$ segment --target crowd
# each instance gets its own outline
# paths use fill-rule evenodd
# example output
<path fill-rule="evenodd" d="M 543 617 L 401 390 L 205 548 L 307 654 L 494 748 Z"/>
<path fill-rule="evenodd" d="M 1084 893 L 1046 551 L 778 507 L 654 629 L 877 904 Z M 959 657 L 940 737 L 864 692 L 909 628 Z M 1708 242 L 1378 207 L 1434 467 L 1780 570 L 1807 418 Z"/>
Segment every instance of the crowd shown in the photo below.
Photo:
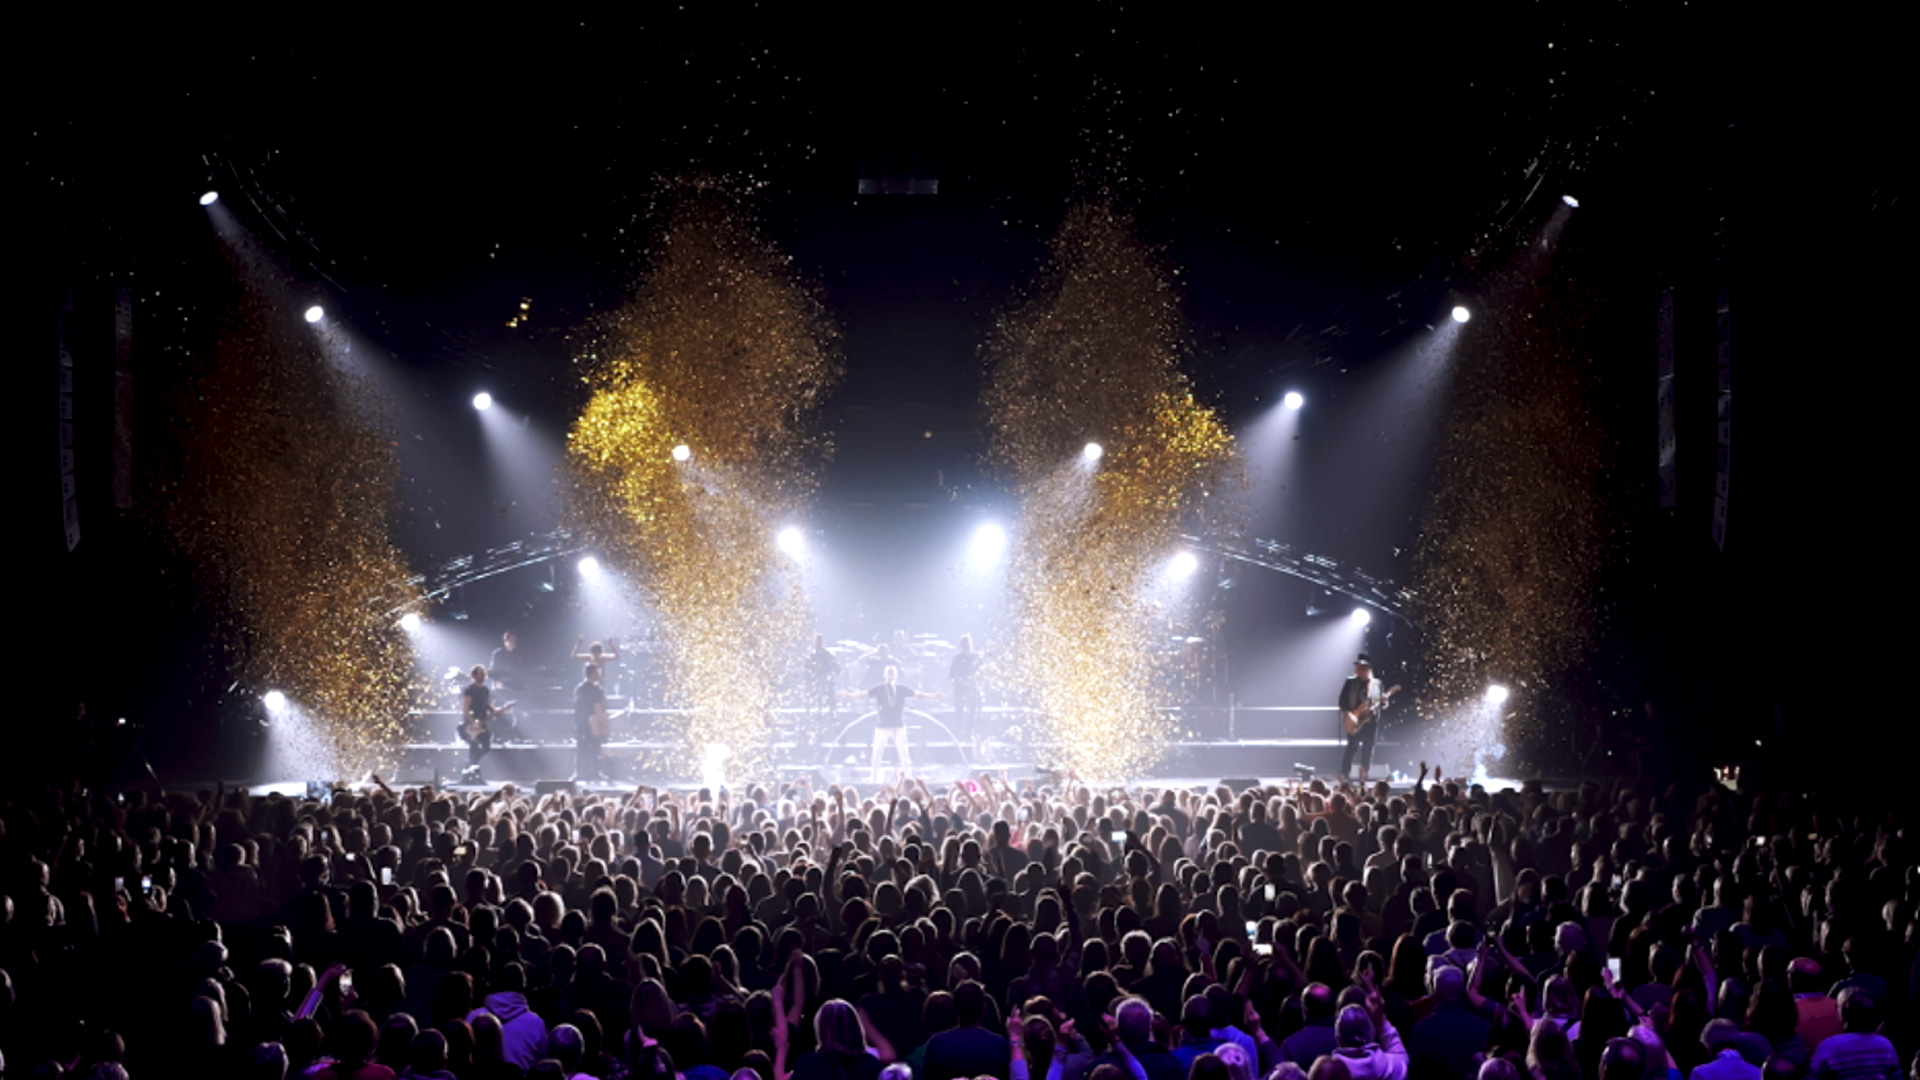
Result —
<path fill-rule="evenodd" d="M 1829 795 L 1613 784 L 1497 791 L 1432 777 L 1407 790 L 1300 784 L 1248 789 L 1103 789 L 1067 779 L 1015 787 L 991 775 L 936 791 L 910 780 L 865 796 L 837 785 L 533 796 L 509 785 L 487 794 L 379 787 L 303 799 L 230 790 L 159 794 L 11 783 L 0 794 L 5 926 L 0 938 L 0 1051 L 11 1076 L 346 1078 L 636 1077 L 645 1080 L 1403 1080 L 1588 1080 L 1896 1077 L 1911 1058 L 1916 914 L 1920 898 L 1903 807 L 1868 791 Z"/>

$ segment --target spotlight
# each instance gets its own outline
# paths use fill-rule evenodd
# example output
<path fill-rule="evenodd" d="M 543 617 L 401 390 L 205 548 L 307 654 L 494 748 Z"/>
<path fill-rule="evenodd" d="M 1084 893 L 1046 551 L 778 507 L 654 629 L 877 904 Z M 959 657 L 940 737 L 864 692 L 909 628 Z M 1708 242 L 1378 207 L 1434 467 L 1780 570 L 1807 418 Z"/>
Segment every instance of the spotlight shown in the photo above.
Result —
<path fill-rule="evenodd" d="M 998 559 L 1004 550 L 1007 538 L 1005 531 L 1000 525 L 993 523 L 986 523 L 977 527 L 973 534 L 968 551 L 970 560 L 977 563 L 990 563 Z"/>
<path fill-rule="evenodd" d="M 1562 200 L 1565 205 L 1571 208 L 1578 208 L 1580 204 L 1577 198 L 1569 194 L 1562 196 Z"/>
<path fill-rule="evenodd" d="M 305 321 L 311 324 L 319 322 L 324 316 L 324 309 L 318 305 L 312 305 L 304 313 Z"/>
<path fill-rule="evenodd" d="M 1371 615 L 1368 609 L 1360 607 L 1353 610 L 1349 617 L 1350 624 L 1357 628 L 1369 625 L 1371 621 Z"/>
<path fill-rule="evenodd" d="M 472 400 L 472 406 L 477 410 L 483 411 L 489 409 L 494 402 L 489 392 L 481 391 L 474 396 Z"/>
<path fill-rule="evenodd" d="M 678 444 L 672 450 L 671 455 L 674 461 L 683 463 L 691 459 L 692 452 L 689 446 L 685 444 Z"/>
<path fill-rule="evenodd" d="M 581 577 L 590 582 L 595 582 L 600 579 L 602 571 L 597 559 L 591 554 L 580 559 L 577 564 L 577 568 Z"/>
<path fill-rule="evenodd" d="M 1199 568 L 1199 559 L 1191 551 L 1181 551 L 1172 559 L 1171 570 L 1176 579 L 1184 579 L 1192 575 Z"/>
<path fill-rule="evenodd" d="M 1455 322 L 1465 324 L 1471 317 L 1471 313 L 1465 306 L 1455 306 L 1452 310 L 1451 316 Z"/>
<path fill-rule="evenodd" d="M 268 691 L 263 697 L 263 702 L 269 711 L 276 714 L 284 711 L 287 706 L 287 700 L 284 694 L 277 689 Z"/>
<path fill-rule="evenodd" d="M 209 206 L 217 202 L 219 197 L 217 191 L 210 190 L 201 195 L 198 201 L 201 206 Z"/>
<path fill-rule="evenodd" d="M 1506 702 L 1510 695 L 1509 689 L 1503 685 L 1497 684 L 1490 684 L 1485 693 L 1485 700 L 1488 704 L 1497 706 Z"/>
<path fill-rule="evenodd" d="M 1104 456 L 1104 447 L 1097 442 L 1088 442 L 1082 450 L 1081 457 L 1083 462 L 1090 465 L 1098 462 Z"/>
<path fill-rule="evenodd" d="M 790 525 L 779 530 L 776 539 L 778 548 L 790 557 L 798 558 L 804 554 L 806 546 L 804 533 L 799 527 Z"/>
<path fill-rule="evenodd" d="M 1304 403 L 1304 399 L 1303 395 L 1296 391 L 1288 391 L 1283 398 L 1283 404 L 1286 409 L 1293 410 L 1297 410 L 1303 407 Z"/>
<path fill-rule="evenodd" d="M 402 629 L 410 633 L 419 629 L 423 621 L 417 612 L 408 612 L 401 617 L 399 624 Z"/>

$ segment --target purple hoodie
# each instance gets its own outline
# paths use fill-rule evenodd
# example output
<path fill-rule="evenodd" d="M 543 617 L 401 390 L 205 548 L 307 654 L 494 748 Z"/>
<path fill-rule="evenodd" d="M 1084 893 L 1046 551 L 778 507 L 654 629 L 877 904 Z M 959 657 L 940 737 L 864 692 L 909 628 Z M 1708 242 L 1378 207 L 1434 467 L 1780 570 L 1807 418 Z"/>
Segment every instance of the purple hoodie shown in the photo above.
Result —
<path fill-rule="evenodd" d="M 523 993 L 503 991 L 487 995 L 482 1007 L 471 1012 L 467 1018 L 469 1024 L 482 1013 L 490 1013 L 500 1020 L 503 1030 L 503 1060 L 526 1070 L 544 1056 L 547 1034 L 545 1022 L 529 1008 Z"/>

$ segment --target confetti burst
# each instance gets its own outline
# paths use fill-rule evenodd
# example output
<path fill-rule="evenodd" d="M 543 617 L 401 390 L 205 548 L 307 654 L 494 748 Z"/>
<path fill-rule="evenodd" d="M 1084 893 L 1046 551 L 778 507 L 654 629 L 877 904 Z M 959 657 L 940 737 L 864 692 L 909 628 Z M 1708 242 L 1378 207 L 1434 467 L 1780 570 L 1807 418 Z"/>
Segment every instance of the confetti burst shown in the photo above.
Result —
<path fill-rule="evenodd" d="M 1490 683 L 1543 689 L 1584 659 L 1604 618 L 1595 587 L 1607 550 L 1602 481 L 1613 453 L 1589 395 L 1589 362 L 1582 344 L 1592 300 L 1565 274 L 1548 274 L 1538 254 L 1504 252 L 1506 270 L 1490 275 L 1482 292 L 1491 298 L 1488 318 L 1475 320 L 1458 349 L 1448 417 L 1416 552 L 1415 572 L 1432 670 L 1426 699 L 1442 720 L 1434 740 L 1460 760 L 1484 743 L 1516 740 L 1498 732 L 1483 698 Z M 1520 735 L 1537 729 L 1540 700 L 1513 700 Z"/>
<path fill-rule="evenodd" d="M 804 602 L 774 547 L 774 534 L 804 500 L 824 448 L 808 425 L 822 396 L 838 377 L 837 332 L 784 256 L 755 230 L 734 188 L 708 179 L 669 184 L 661 231 L 649 271 L 631 300 L 605 321 L 583 374 L 592 395 L 568 437 L 574 515 L 584 534 L 647 591 L 671 642 L 673 694 L 691 710 L 670 770 L 684 776 L 724 752 L 729 774 L 757 771 L 768 765 L 769 721 L 779 674 L 806 625 Z M 692 451 L 686 462 L 675 462 L 673 449 L 684 444 Z"/>
<path fill-rule="evenodd" d="M 993 430 L 993 455 L 1012 475 L 1024 502 L 1011 586 L 1023 647 L 1019 679 L 1034 697 L 1056 748 L 1067 766 L 1083 776 L 1120 780 L 1136 776 L 1160 758 L 1172 737 L 1171 723 L 1154 709 L 1153 687 L 1158 649 L 1146 587 L 1184 528 L 1217 527 L 1233 515 L 1240 467 L 1231 436 L 1212 411 L 1196 402 L 1179 368 L 1182 334 L 1175 293 L 1153 254 L 1132 236 L 1130 221 L 1107 203 L 1086 203 L 1068 211 L 1031 302 L 1001 318 L 985 351 L 989 372 L 986 401 Z M 1096 468 L 1081 461 L 1080 450 L 1091 439 L 1105 448 Z"/>
<path fill-rule="evenodd" d="M 313 765 L 348 777 L 390 764 L 407 711 L 424 700 L 410 641 L 391 615 L 396 605 L 418 600 L 411 585 L 405 561 L 388 537 L 400 473 L 392 442 L 381 434 L 386 402 L 367 379 L 334 366 L 298 315 L 277 311 L 256 291 L 242 295 L 222 330 L 210 361 L 194 373 L 170 408 L 173 418 L 160 501 L 170 533 L 199 569 L 202 591 L 225 631 L 234 677 L 256 693 L 278 688 L 305 717 L 301 738 Z"/>

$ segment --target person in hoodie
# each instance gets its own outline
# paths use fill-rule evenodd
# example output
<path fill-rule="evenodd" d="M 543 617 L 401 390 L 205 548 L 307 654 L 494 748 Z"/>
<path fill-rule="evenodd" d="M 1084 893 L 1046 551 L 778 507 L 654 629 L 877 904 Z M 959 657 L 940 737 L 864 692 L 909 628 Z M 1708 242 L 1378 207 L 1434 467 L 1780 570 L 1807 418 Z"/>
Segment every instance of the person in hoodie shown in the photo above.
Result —
<path fill-rule="evenodd" d="M 490 1014 L 499 1020 L 502 1028 L 502 1059 L 524 1070 L 529 1068 L 544 1056 L 548 1032 L 545 1022 L 529 1008 L 525 995 L 526 985 L 525 969 L 519 962 L 504 965 L 495 981 L 497 989 L 485 997 L 482 1006 L 468 1015 L 467 1020 L 471 1022 L 482 1013 Z"/>

